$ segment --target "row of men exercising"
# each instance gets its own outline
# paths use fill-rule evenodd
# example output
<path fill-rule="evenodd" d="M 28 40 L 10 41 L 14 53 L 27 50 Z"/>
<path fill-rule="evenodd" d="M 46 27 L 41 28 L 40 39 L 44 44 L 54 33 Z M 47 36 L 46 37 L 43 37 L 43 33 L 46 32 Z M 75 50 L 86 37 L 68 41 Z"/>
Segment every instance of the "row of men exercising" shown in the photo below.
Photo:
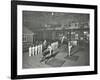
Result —
<path fill-rule="evenodd" d="M 48 42 L 45 39 L 44 42 L 42 44 L 36 45 L 35 46 L 34 45 L 29 47 L 29 56 L 35 56 L 39 54 L 42 54 L 42 57 L 41 59 L 40 62 L 46 61 L 44 61 L 54 56 L 54 54 L 52 54 L 53 53 L 54 48 L 56 44 L 56 48 L 58 47 L 58 42 L 52 42 L 52 43 Z M 52 45 L 53 43 L 54 45 Z M 51 45 L 52 45 L 52 46 Z"/>
<path fill-rule="evenodd" d="M 41 53 L 42 55 L 42 57 L 40 61 L 41 62 L 45 61 L 46 62 L 51 58 L 53 58 L 57 55 L 53 53 L 53 49 L 54 51 L 53 46 L 55 47 L 55 45 L 57 45 L 56 49 L 57 47 L 58 49 L 58 44 L 57 44 L 51 45 L 56 42 L 51 43 L 46 41 L 45 39 L 43 43 L 29 48 L 29 56 L 33 55 L 33 56 L 37 55 Z M 70 57 L 71 53 L 71 49 L 73 46 L 77 46 L 77 41 L 69 41 L 67 45 L 68 45 L 68 54 Z"/>
<path fill-rule="evenodd" d="M 55 58 L 57 54 L 59 52 L 59 50 L 58 51 L 53 51 L 53 50 L 56 50 L 57 48 L 59 48 L 58 44 L 56 44 L 54 45 L 55 48 L 55 45 L 57 45 L 57 47 L 55 49 L 52 49 L 52 46 L 49 45 L 49 46 L 44 48 L 43 56 L 42 59 L 39 61 L 42 62 L 45 61 L 46 64 L 51 58 Z M 68 46 L 68 53 L 67 53 L 67 56 L 69 56 L 70 57 L 71 56 L 71 49 L 72 49 L 72 47 L 74 47 L 77 46 L 77 41 L 69 41 L 67 45 Z M 56 42 L 55 42 L 56 43 Z M 63 44 L 63 43 L 62 43 Z M 51 52 L 50 51 L 51 51 Z M 49 55 L 48 55 L 49 54 Z"/>

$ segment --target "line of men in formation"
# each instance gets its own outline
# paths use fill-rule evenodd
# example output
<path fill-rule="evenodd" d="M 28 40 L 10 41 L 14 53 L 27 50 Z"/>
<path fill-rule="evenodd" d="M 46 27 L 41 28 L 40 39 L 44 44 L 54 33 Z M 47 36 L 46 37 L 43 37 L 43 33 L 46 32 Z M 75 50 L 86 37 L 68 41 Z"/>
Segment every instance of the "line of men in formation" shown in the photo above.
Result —
<path fill-rule="evenodd" d="M 38 45 L 34 46 L 34 45 L 29 47 L 29 56 L 34 56 L 39 54 L 42 53 L 42 44 Z"/>
<path fill-rule="evenodd" d="M 47 41 L 45 39 L 44 42 L 41 44 L 34 46 L 34 45 L 29 47 L 29 56 L 35 56 L 42 53 L 44 51 L 44 47 L 47 43 Z M 58 48 L 58 42 L 54 42 L 52 43 L 47 46 L 46 45 L 46 49 L 48 49 L 49 53 L 49 55 L 52 55 L 52 50 L 54 50 Z M 68 54 L 70 57 L 71 53 L 70 54 L 72 46 L 73 45 L 77 46 L 77 41 L 70 41 L 68 44 Z"/>
<path fill-rule="evenodd" d="M 41 44 L 34 46 L 34 45 L 29 47 L 29 56 L 35 56 L 42 53 L 44 49 L 44 46 L 47 45 L 47 42 L 48 41 L 44 40 L 43 44 Z M 53 42 L 53 43 L 48 45 L 49 46 L 45 46 L 48 48 L 45 48 L 49 50 L 49 55 L 52 55 L 52 50 L 56 49 L 57 47 L 58 49 L 58 42 Z"/>

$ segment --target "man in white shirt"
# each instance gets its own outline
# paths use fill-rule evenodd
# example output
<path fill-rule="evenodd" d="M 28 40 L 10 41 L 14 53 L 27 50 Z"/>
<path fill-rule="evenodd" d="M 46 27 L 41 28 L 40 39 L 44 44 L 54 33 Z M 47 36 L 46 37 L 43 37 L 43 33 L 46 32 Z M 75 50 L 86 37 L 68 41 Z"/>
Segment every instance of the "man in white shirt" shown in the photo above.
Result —
<path fill-rule="evenodd" d="M 71 42 L 68 42 L 68 56 L 72 55 L 71 54 L 71 49 L 72 47 Z"/>
<path fill-rule="evenodd" d="M 35 51 L 34 53 L 35 49 L 34 45 L 33 44 L 32 51 L 32 55 L 35 56 Z"/>
<path fill-rule="evenodd" d="M 61 39 L 61 44 L 63 44 L 65 37 L 64 35 Z"/>
<path fill-rule="evenodd" d="M 37 54 L 40 54 L 41 46 L 39 44 L 37 47 Z"/>
<path fill-rule="evenodd" d="M 35 55 L 37 55 L 37 44 L 35 47 Z"/>
<path fill-rule="evenodd" d="M 50 52 L 49 55 L 50 57 L 52 54 L 52 48 L 49 44 L 48 48 Z"/>
<path fill-rule="evenodd" d="M 30 45 L 29 50 L 29 56 L 31 56 L 32 52 L 32 47 Z"/>
<path fill-rule="evenodd" d="M 40 54 L 42 54 L 42 44 L 40 44 Z"/>

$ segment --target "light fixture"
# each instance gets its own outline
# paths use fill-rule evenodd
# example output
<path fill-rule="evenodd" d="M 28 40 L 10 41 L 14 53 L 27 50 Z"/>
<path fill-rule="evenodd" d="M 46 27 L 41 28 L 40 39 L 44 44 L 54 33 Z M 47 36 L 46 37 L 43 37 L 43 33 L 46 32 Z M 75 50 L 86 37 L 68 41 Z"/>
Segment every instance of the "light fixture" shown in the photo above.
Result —
<path fill-rule="evenodd" d="M 53 17 L 54 13 L 53 11 L 51 15 L 52 15 Z"/>

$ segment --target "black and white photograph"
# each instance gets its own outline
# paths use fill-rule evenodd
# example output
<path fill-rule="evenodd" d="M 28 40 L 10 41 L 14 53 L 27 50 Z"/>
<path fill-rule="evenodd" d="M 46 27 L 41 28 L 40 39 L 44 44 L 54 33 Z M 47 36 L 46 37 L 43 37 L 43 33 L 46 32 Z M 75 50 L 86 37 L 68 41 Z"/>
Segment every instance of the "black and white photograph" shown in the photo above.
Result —
<path fill-rule="evenodd" d="M 11 51 L 15 53 L 14 55 L 12 52 L 12 78 L 16 78 L 15 75 L 17 75 L 17 78 L 26 78 L 30 77 L 35 78 L 43 77 L 64 76 L 77 75 L 92 74 L 96 74 L 97 72 L 97 63 L 96 59 L 97 55 L 96 46 L 96 36 L 97 22 L 96 24 L 97 18 L 96 14 L 97 12 L 97 7 L 92 5 L 79 5 L 69 4 L 53 3 L 33 2 L 27 2 L 22 1 L 21 3 L 20 1 L 15 3 L 13 1 L 12 6 L 12 15 L 13 13 L 12 20 L 12 45 L 14 49 L 14 50 Z"/>
<path fill-rule="evenodd" d="M 23 16 L 23 24 L 22 28 L 23 32 L 23 38 L 22 42 L 23 48 L 22 47 L 23 52 L 22 55 L 23 64 L 22 62 L 23 68 L 23 69 L 36 68 L 42 68 L 57 67 L 61 67 L 82 66 L 86 66 L 90 65 L 89 47 L 90 39 L 89 40 L 90 34 L 90 22 L 89 14 L 76 13 L 72 13 L 54 12 L 49 12 L 31 11 L 24 11 L 22 12 Z"/>

